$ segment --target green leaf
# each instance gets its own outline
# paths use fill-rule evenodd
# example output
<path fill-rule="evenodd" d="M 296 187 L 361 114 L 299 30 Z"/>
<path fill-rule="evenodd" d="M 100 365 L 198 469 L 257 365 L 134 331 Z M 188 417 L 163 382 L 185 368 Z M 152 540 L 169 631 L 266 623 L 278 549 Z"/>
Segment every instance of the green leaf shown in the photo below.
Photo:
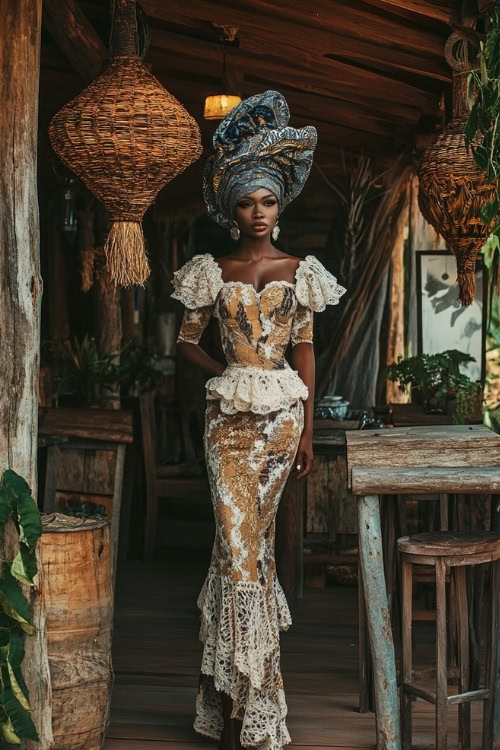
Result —
<path fill-rule="evenodd" d="M 24 542 L 20 542 L 20 547 L 11 565 L 11 574 L 20 581 L 28 585 L 33 585 L 34 581 L 33 580 L 37 573 L 36 553 L 28 548 Z"/>
<path fill-rule="evenodd" d="M 18 746 L 22 744 L 22 740 L 15 732 L 10 719 L 1 723 L 1 728 L 4 739 L 9 743 L 14 744 Z"/>
<path fill-rule="evenodd" d="M 465 135 L 466 141 L 469 145 L 475 138 L 478 127 L 478 104 L 476 103 L 472 108 L 465 127 Z"/>
<path fill-rule="evenodd" d="M 22 707 L 27 711 L 31 711 L 31 707 L 27 698 L 22 688 L 18 681 L 17 677 L 21 674 L 19 670 L 15 671 L 12 666 L 8 662 L 8 669 L 10 681 L 10 686 L 16 698 L 19 702 Z M 22 681 L 27 692 L 27 690 L 24 681 L 21 676 Z"/>
<path fill-rule="evenodd" d="M 28 493 L 25 492 L 17 494 L 17 515 L 20 531 L 20 541 L 25 543 L 32 552 L 35 550 L 37 542 L 42 533 L 41 516 L 40 512 L 28 489 Z"/>
<path fill-rule="evenodd" d="M 473 148 L 473 153 L 476 163 L 481 170 L 486 172 L 487 170 L 489 158 L 488 152 L 482 145 Z"/>
<path fill-rule="evenodd" d="M 33 722 L 29 714 L 21 705 L 13 693 L 11 689 L 4 689 L 0 695 L 0 700 L 8 717 L 11 722 L 15 732 L 21 737 L 35 741 L 39 739 Z"/>
<path fill-rule="evenodd" d="M 11 482 L 12 478 L 11 475 L 13 474 L 17 477 L 14 472 L 7 470 L 3 475 L 1 484 L 0 485 L 0 530 L 2 529 L 7 521 L 11 516 L 16 503 L 16 495 Z"/>
<path fill-rule="evenodd" d="M 4 612 L 13 620 L 18 622 L 23 631 L 32 636 L 37 631 L 29 621 L 30 615 L 30 610 L 29 605 L 21 590 L 19 585 L 15 579 L 10 573 L 9 564 L 3 562 L 2 571 L 2 576 L 0 579 L 0 605 Z"/>
<path fill-rule="evenodd" d="M 482 252 L 484 262 L 487 268 L 491 268 L 495 258 L 496 253 L 500 246 L 500 240 L 497 234 L 493 233 L 489 235 L 487 240 L 481 249 L 481 254 Z"/>
<path fill-rule="evenodd" d="M 484 204 L 481 210 L 481 217 L 485 225 L 489 225 L 492 220 L 498 215 L 499 209 L 499 202 L 497 198 Z"/>
<path fill-rule="evenodd" d="M 22 706 L 29 711 L 31 710 L 28 698 L 29 694 L 28 689 L 21 671 L 20 667 L 24 657 L 24 636 L 22 632 L 17 629 L 10 632 L 10 639 L 7 651 L 7 667 L 11 688 Z"/>

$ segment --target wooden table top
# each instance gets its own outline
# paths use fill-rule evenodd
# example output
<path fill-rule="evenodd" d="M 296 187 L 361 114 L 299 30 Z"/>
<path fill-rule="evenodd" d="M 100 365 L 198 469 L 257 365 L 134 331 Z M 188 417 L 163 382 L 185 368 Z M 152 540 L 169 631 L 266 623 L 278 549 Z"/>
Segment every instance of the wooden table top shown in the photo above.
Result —
<path fill-rule="evenodd" d="M 355 468 L 400 468 L 420 467 L 424 468 L 441 467 L 493 467 L 500 466 L 500 436 L 482 424 L 480 425 L 444 425 L 405 427 L 375 430 L 360 430 L 346 433 L 348 472 L 349 476 Z"/>

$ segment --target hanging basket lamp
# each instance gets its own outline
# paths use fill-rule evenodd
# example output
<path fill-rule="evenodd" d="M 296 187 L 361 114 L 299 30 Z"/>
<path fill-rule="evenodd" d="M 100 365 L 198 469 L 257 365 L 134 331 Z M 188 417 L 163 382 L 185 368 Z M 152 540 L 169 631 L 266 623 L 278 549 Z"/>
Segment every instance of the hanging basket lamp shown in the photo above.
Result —
<path fill-rule="evenodd" d="M 199 126 L 175 97 L 170 94 L 148 70 L 136 53 L 136 0 L 116 0 L 112 36 L 112 57 L 106 70 L 74 99 L 64 106 L 52 119 L 48 134 L 54 150 L 65 164 L 78 175 L 95 196 L 102 202 L 110 215 L 112 224 L 105 246 L 108 270 L 113 281 L 120 286 L 142 285 L 150 273 L 141 224 L 142 217 L 160 189 L 200 156 L 202 151 Z"/>
<path fill-rule="evenodd" d="M 474 301 L 476 286 L 475 269 L 477 257 L 490 232 L 490 226 L 483 223 L 481 213 L 482 206 L 496 196 L 496 184 L 488 182 L 485 175 L 476 165 L 472 151 L 466 147 L 464 132 L 469 113 L 467 105 L 467 76 L 472 68 L 467 58 L 467 41 L 455 31 L 448 39 L 445 52 L 446 58 L 453 71 L 453 116 L 435 142 L 425 150 L 418 167 L 419 189 L 418 199 L 421 212 L 425 218 L 445 240 L 449 248 L 456 256 L 460 302 L 466 306 Z M 460 43 L 461 59 L 454 57 L 453 50 L 458 41 Z"/>

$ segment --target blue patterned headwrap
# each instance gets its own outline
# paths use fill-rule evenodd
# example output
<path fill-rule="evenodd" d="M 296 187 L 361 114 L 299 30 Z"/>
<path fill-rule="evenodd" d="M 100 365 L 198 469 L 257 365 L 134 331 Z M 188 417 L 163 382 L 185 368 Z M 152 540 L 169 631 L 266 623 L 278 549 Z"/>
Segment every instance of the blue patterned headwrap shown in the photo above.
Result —
<path fill-rule="evenodd" d="M 234 225 L 234 214 L 237 202 L 244 196 L 252 193 L 260 188 L 267 188 L 277 197 L 280 211 L 301 192 L 311 169 L 314 151 L 317 141 L 317 132 L 313 126 L 297 129 L 287 126 L 290 114 L 286 101 L 280 93 L 272 90 L 241 101 L 219 124 L 214 134 L 212 143 L 215 152 L 206 162 L 203 179 L 203 192 L 209 216 L 222 226 L 229 228 Z"/>

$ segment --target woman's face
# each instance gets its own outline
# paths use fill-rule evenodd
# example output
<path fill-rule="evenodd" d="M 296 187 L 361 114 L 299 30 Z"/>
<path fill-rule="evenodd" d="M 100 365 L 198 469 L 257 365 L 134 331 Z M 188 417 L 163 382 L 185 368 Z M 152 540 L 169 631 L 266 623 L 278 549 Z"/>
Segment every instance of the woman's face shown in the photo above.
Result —
<path fill-rule="evenodd" d="M 253 238 L 269 236 L 273 229 L 277 221 L 279 208 L 276 196 L 268 188 L 260 188 L 254 192 L 243 197 L 237 202 L 235 210 L 235 219 L 240 229 L 241 233 Z"/>

